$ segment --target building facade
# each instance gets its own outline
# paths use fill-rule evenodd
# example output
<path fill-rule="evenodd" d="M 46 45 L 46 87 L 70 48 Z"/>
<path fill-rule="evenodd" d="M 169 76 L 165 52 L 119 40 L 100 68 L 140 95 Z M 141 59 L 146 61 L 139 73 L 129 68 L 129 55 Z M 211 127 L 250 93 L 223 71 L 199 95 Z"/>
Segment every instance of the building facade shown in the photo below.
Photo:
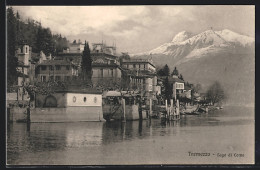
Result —
<path fill-rule="evenodd" d="M 110 51 L 104 52 L 104 45 L 100 47 L 96 44 L 95 48 L 91 51 L 92 65 L 92 82 L 94 86 L 100 86 L 107 87 L 113 89 L 117 89 L 121 85 L 122 75 L 122 69 L 119 62 L 118 63 L 118 58 L 114 53 Z"/>
<path fill-rule="evenodd" d="M 159 96 L 160 92 L 160 88 L 159 88 L 157 83 L 156 68 L 152 61 L 153 60 L 137 59 L 131 59 L 129 60 L 123 60 L 122 63 L 122 68 L 124 69 L 124 73 L 126 73 L 126 76 L 124 76 L 124 81 L 128 84 L 124 87 L 128 89 L 125 90 L 130 90 L 139 91 L 141 95 L 142 96 L 147 98 L 148 99 L 155 99 L 158 94 Z"/>
<path fill-rule="evenodd" d="M 123 60 L 122 64 L 122 68 L 123 67 L 130 70 L 143 71 L 148 71 L 152 73 L 155 73 L 156 72 L 156 68 L 152 61 L 153 60 L 146 59 L 148 60 L 144 59 L 132 59 L 130 60 Z"/>
<path fill-rule="evenodd" d="M 173 93 L 172 95 L 175 100 L 179 97 L 178 96 L 182 94 L 183 92 L 184 94 L 184 86 L 185 88 L 184 83 L 184 81 L 180 79 L 175 75 L 171 76 L 173 77 L 169 77 L 169 83 L 172 84 Z"/>
<path fill-rule="evenodd" d="M 18 87 L 17 94 L 17 99 L 20 100 L 29 100 L 29 96 L 27 92 L 24 90 L 23 86 L 26 85 L 30 84 L 30 82 L 33 82 L 35 78 L 35 64 L 32 60 L 32 49 L 29 45 L 25 44 L 24 44 L 17 48 L 16 54 L 18 61 L 17 69 L 18 73 L 17 83 Z"/>
<path fill-rule="evenodd" d="M 69 81 L 76 80 L 78 76 L 78 67 L 70 62 L 69 62 L 65 60 L 45 60 L 42 62 L 37 64 L 36 67 L 36 77 L 37 81 L 43 82 L 52 81 Z"/>

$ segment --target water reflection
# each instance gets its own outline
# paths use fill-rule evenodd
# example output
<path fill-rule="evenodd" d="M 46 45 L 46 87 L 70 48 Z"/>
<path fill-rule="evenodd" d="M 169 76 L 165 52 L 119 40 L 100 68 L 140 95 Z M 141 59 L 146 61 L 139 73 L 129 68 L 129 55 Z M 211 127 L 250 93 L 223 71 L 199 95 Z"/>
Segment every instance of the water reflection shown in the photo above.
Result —
<path fill-rule="evenodd" d="M 25 158 L 28 163 L 31 159 L 26 159 L 26 155 L 32 157 L 38 153 L 49 153 L 53 151 L 60 153 L 73 150 L 82 150 L 97 147 L 103 150 L 92 153 L 95 154 L 100 153 L 109 155 L 111 151 L 110 146 L 113 148 L 115 145 L 130 141 L 135 141 L 136 143 L 133 147 L 137 147 L 139 142 L 144 140 L 153 141 L 160 139 L 164 140 L 163 143 L 167 141 L 178 142 L 182 143 L 189 139 L 190 134 L 192 138 L 196 138 L 193 133 L 203 135 L 202 131 L 206 132 L 204 128 L 215 126 L 221 128 L 225 125 L 235 126 L 249 124 L 253 122 L 252 114 L 246 117 L 244 113 L 249 110 L 240 110 L 239 113 L 236 109 L 235 112 L 225 111 L 217 111 L 216 113 L 208 114 L 204 114 L 196 116 L 182 116 L 180 120 L 175 121 L 171 121 L 156 119 L 137 121 L 128 121 L 124 123 L 119 121 L 109 122 L 88 122 L 66 123 L 33 123 L 29 124 L 19 123 L 10 123 L 7 127 L 7 164 L 20 164 Z M 198 136 L 198 138 L 204 138 L 204 136 Z M 77 157 L 77 152 L 75 156 Z"/>

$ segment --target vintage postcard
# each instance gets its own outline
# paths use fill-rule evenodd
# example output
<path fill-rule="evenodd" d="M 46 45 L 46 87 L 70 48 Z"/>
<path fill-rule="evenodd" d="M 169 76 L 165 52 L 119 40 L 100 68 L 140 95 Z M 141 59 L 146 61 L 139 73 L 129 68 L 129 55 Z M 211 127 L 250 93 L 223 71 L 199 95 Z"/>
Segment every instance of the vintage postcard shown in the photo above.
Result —
<path fill-rule="evenodd" d="M 172 5 L 88 6 L 6 6 L 7 39 L 6 96 L 6 165 L 171 165 L 213 165 L 255 164 L 255 5 Z"/>

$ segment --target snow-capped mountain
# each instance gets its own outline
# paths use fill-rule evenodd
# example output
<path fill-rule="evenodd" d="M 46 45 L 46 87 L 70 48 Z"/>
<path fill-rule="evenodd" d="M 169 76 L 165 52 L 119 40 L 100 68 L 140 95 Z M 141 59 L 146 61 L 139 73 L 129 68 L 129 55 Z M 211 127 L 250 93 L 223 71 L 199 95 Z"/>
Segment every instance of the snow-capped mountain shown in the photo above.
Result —
<path fill-rule="evenodd" d="M 160 54 L 170 56 L 174 59 L 182 59 L 186 58 L 187 59 L 198 58 L 207 55 L 208 53 L 217 52 L 225 50 L 230 49 L 230 50 L 234 48 L 234 46 L 249 47 L 254 44 L 254 38 L 239 34 L 234 32 L 227 29 L 221 30 L 223 31 L 218 31 L 208 30 L 199 34 L 192 36 L 192 34 L 186 31 L 182 31 L 175 36 L 171 42 L 164 44 L 150 51 L 133 55 L 134 56 L 150 55 L 151 54 L 156 55 Z"/>
<path fill-rule="evenodd" d="M 176 35 L 175 36 L 172 40 L 173 45 L 174 44 L 177 44 L 186 40 L 191 37 L 192 34 L 186 31 L 183 31 L 181 32 Z"/>
<path fill-rule="evenodd" d="M 254 38 L 236 33 L 230 30 L 224 29 L 225 30 L 218 31 L 208 30 L 196 35 L 185 31 L 180 32 L 173 38 L 171 42 L 166 43 L 150 51 L 133 55 L 131 57 L 146 58 L 152 56 L 153 63 L 159 68 L 166 64 L 170 67 L 171 71 L 176 66 L 179 71 L 183 76 L 185 80 L 195 84 L 199 83 L 203 85 L 205 91 L 212 82 L 217 80 L 223 85 L 229 97 L 229 103 L 238 104 L 253 103 L 254 99 L 254 92 L 255 58 L 255 54 L 254 50 L 255 46 L 255 42 Z"/>
<path fill-rule="evenodd" d="M 216 31 L 217 34 L 222 37 L 225 41 L 233 43 L 236 43 L 244 46 L 248 45 L 252 45 L 253 42 L 254 44 L 254 38 L 243 35 L 241 35 L 237 33 L 231 31 L 227 29 L 225 29 L 221 31 Z"/>

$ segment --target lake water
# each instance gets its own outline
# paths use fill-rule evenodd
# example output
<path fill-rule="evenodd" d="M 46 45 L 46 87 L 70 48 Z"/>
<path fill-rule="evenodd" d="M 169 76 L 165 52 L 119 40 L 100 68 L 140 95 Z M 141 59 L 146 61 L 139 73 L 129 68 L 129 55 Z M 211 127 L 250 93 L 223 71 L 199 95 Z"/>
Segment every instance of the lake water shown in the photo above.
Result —
<path fill-rule="evenodd" d="M 113 165 L 168 164 L 250 164 L 254 163 L 254 128 L 255 124 L 254 117 L 254 108 L 246 107 L 225 107 L 224 109 L 211 112 L 209 114 L 182 116 L 180 121 L 163 122 L 159 119 L 146 120 L 140 121 L 129 121 L 125 123 L 117 122 L 89 122 L 67 123 L 33 123 L 29 124 L 21 123 L 12 123 L 7 126 L 7 165 Z"/>

